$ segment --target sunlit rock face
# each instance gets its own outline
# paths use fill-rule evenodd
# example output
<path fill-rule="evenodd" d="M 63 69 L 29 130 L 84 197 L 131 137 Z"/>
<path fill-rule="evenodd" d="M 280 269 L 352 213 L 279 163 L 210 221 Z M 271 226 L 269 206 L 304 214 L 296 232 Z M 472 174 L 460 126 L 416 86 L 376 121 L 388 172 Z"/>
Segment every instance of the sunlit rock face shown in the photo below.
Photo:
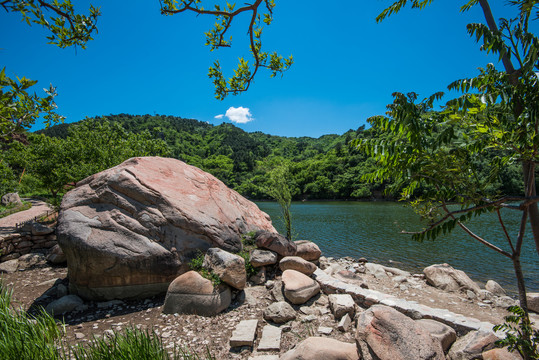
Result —
<path fill-rule="evenodd" d="M 188 261 L 200 250 L 204 252 L 211 247 L 217 247 L 233 252 L 241 250 L 241 234 L 252 231 L 262 230 L 275 232 L 268 215 L 259 210 L 257 206 L 229 188 L 215 177 L 199 169 L 175 159 L 154 157 L 131 158 L 117 166 L 86 178 L 64 196 L 59 217 L 58 240 L 67 258 L 71 291 L 88 299 L 103 299 L 140 297 L 165 292 L 170 282 L 179 275 L 188 270 Z"/>

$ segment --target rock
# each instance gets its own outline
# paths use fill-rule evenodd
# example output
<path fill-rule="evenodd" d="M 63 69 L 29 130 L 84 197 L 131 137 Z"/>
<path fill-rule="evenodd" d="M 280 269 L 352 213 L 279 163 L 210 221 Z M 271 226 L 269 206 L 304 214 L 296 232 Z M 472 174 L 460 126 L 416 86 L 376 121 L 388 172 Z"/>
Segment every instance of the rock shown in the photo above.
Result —
<path fill-rule="evenodd" d="M 350 327 L 352 321 L 348 313 L 346 313 L 341 319 L 337 327 L 339 331 L 344 332 L 348 331 L 348 330 Z"/>
<path fill-rule="evenodd" d="M 421 319 L 415 321 L 419 324 L 430 334 L 432 338 L 440 342 L 444 351 L 447 351 L 456 340 L 456 332 L 454 329 L 447 325 L 431 319 Z"/>
<path fill-rule="evenodd" d="M 485 286 L 485 289 L 491 293 L 497 296 L 505 296 L 507 295 L 505 290 L 496 282 L 493 280 L 488 280 Z"/>
<path fill-rule="evenodd" d="M 285 353 L 281 358 L 281 360 L 359 360 L 359 358 L 355 344 L 342 342 L 334 339 L 322 337 L 309 337 L 300 343 L 293 349 Z"/>
<path fill-rule="evenodd" d="M 265 283 L 266 281 L 266 268 L 264 267 L 260 267 L 259 269 L 258 267 L 258 272 L 250 277 L 249 280 L 252 283 L 256 285 L 261 285 Z"/>
<path fill-rule="evenodd" d="M 19 193 L 7 193 L 1 197 L 1 203 L 3 206 L 7 206 L 11 204 L 20 205 L 22 204 L 22 202 L 18 194 Z"/>
<path fill-rule="evenodd" d="M 494 305 L 498 307 L 505 308 L 509 308 L 507 307 L 513 306 L 518 304 L 517 301 L 508 296 L 502 296 L 494 299 Z"/>
<path fill-rule="evenodd" d="M 195 271 L 189 271 L 176 278 L 170 285 L 168 289 L 163 307 L 163 313 L 168 314 L 195 314 L 203 316 L 212 316 L 217 314 L 226 309 L 231 304 L 231 293 L 229 287 L 223 284 L 215 289 L 210 280 L 203 278 L 200 274 Z"/>
<path fill-rule="evenodd" d="M 264 319 L 279 324 L 285 323 L 296 318 L 296 313 L 294 309 L 293 309 L 291 305 L 284 301 L 278 301 L 280 302 L 273 303 L 264 310 Z"/>
<path fill-rule="evenodd" d="M 374 276 L 376 278 L 381 280 L 386 278 L 387 280 L 388 276 L 383 266 L 378 264 L 370 263 L 366 263 L 365 266 L 367 272 Z"/>
<path fill-rule="evenodd" d="M 275 252 L 281 256 L 291 256 L 295 255 L 296 251 L 296 245 L 285 237 L 281 235 L 276 232 L 266 231 L 258 231 L 255 236 L 255 242 L 257 247 L 267 249 Z"/>
<path fill-rule="evenodd" d="M 37 236 L 43 236 L 51 234 L 54 232 L 54 229 L 48 227 L 42 224 L 38 223 L 32 223 L 31 231 L 32 235 Z"/>
<path fill-rule="evenodd" d="M 445 359 L 444 353 L 440 342 L 433 340 L 428 332 L 418 323 L 396 310 L 390 307 L 382 305 L 374 305 L 360 315 L 357 322 L 356 341 L 361 357 L 366 360 L 378 359 L 382 360 L 409 359 L 419 360 L 424 359 Z"/>
<path fill-rule="evenodd" d="M 50 249 L 49 253 L 46 258 L 48 262 L 49 262 L 53 264 L 62 264 L 67 262 L 67 258 L 58 244 L 56 244 Z"/>
<path fill-rule="evenodd" d="M 143 297 L 165 292 L 170 282 L 188 269 L 188 263 L 199 250 L 205 252 L 208 248 L 217 247 L 232 252 L 241 250 L 241 234 L 256 230 L 275 231 L 268 215 L 259 210 L 257 206 L 226 186 L 221 181 L 197 168 L 175 159 L 154 157 L 131 158 L 117 166 L 86 178 L 78 183 L 77 187 L 64 195 L 59 215 L 57 231 L 58 242 L 67 256 L 70 290 L 86 298 L 98 300 L 103 299 Z"/>
<path fill-rule="evenodd" d="M 276 253 L 270 250 L 254 249 L 250 254 L 250 262 L 253 267 L 258 267 L 276 264 L 278 260 L 278 257 Z"/>
<path fill-rule="evenodd" d="M 492 349 L 482 353 L 482 359 L 485 360 L 522 360 L 522 358 L 518 352 L 516 351 L 510 352 L 505 348 L 495 348 L 493 349 Z"/>
<path fill-rule="evenodd" d="M 321 291 L 318 282 L 299 272 L 294 270 L 284 270 L 282 277 L 282 281 L 284 285 L 284 295 L 288 300 L 294 304 L 303 304 Z"/>
<path fill-rule="evenodd" d="M 14 260 L 10 260 L 0 263 L 0 273 L 5 273 L 10 274 L 16 272 L 19 264 L 17 259 L 12 259 Z"/>
<path fill-rule="evenodd" d="M 487 290 L 485 290 L 481 289 L 478 295 L 479 299 L 484 300 L 492 300 L 494 295 L 490 292 Z"/>
<path fill-rule="evenodd" d="M 260 340 L 259 344 L 256 351 L 279 351 L 280 349 L 282 331 L 280 327 L 275 326 L 271 325 L 265 325 L 262 331 L 262 336 Z"/>
<path fill-rule="evenodd" d="M 319 325 L 318 332 L 319 333 L 323 335 L 329 335 L 333 332 L 333 328 L 330 327 L 320 326 Z"/>
<path fill-rule="evenodd" d="M 527 297 L 526 295 L 527 300 L 528 310 L 537 313 L 539 313 L 539 293 L 527 293 Z"/>
<path fill-rule="evenodd" d="M 248 320 L 243 320 L 238 324 L 233 332 L 229 342 L 231 347 L 246 346 L 253 346 L 257 328 L 258 320 L 254 319 Z"/>
<path fill-rule="evenodd" d="M 347 294 L 330 294 L 328 297 L 330 308 L 336 320 L 337 319 L 341 319 L 346 313 L 353 319 L 355 312 L 355 303 L 351 295 Z"/>
<path fill-rule="evenodd" d="M 208 269 L 212 270 L 222 281 L 239 290 L 245 289 L 246 281 L 246 276 L 245 261 L 241 256 L 233 254 L 219 248 L 209 248 L 205 255 L 203 266 Z"/>
<path fill-rule="evenodd" d="M 494 348 L 496 340 L 500 340 L 492 332 L 480 331 L 472 331 L 458 339 L 449 350 L 448 357 L 451 360 L 469 360 L 479 358 L 483 352 Z"/>
<path fill-rule="evenodd" d="M 316 269 L 316 265 L 298 256 L 286 256 L 279 262 L 279 266 L 282 271 L 289 270 L 289 269 L 298 271 L 308 276 L 312 274 Z"/>
<path fill-rule="evenodd" d="M 46 263 L 46 259 L 44 255 L 39 253 L 31 253 L 23 255 L 17 259 L 18 263 L 18 267 L 20 271 L 21 270 L 30 269 L 36 266 L 45 264 Z"/>
<path fill-rule="evenodd" d="M 428 267 L 423 270 L 426 277 L 427 282 L 431 285 L 437 288 L 448 291 L 461 291 L 470 290 L 477 294 L 479 294 L 481 290 L 478 285 L 469 278 L 463 271 L 457 270 L 447 264 L 436 264 Z"/>
<path fill-rule="evenodd" d="M 278 302 L 281 301 L 285 301 L 283 290 L 283 286 L 282 281 L 277 281 L 274 285 L 272 289 L 271 288 L 270 293 L 274 300 Z"/>
<path fill-rule="evenodd" d="M 52 302 L 46 306 L 45 310 L 50 314 L 56 316 L 64 314 L 70 312 L 74 310 L 79 306 L 84 305 L 83 300 L 79 297 L 75 295 L 66 295 Z"/>
<path fill-rule="evenodd" d="M 318 246 L 313 242 L 306 240 L 299 240 L 294 242 L 297 248 L 296 254 L 295 255 L 304 259 L 308 261 L 318 261 L 321 255 L 321 251 Z"/>

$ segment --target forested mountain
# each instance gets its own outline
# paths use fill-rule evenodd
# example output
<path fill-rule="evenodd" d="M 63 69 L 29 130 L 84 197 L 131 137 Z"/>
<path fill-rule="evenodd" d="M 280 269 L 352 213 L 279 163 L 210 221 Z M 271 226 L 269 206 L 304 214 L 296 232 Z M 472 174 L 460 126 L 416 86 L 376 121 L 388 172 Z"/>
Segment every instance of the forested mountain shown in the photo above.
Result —
<path fill-rule="evenodd" d="M 356 140 L 377 138 L 383 136 L 363 126 L 340 135 L 325 135 L 318 138 L 302 137 L 297 138 L 268 135 L 260 132 L 248 133 L 233 125 L 226 123 L 216 126 L 196 120 L 162 115 L 136 115 L 120 114 L 87 119 L 78 123 L 62 124 L 28 135 L 29 146 L 18 143 L 4 146 L 0 167 L 4 175 L 2 190 L 6 191 L 15 188 L 35 187 L 40 185 L 54 194 L 66 190 L 65 184 L 73 185 L 85 177 L 121 162 L 131 156 L 157 155 L 174 157 L 211 173 L 242 194 L 252 199 L 269 199 L 270 173 L 281 167 L 287 167 L 287 182 L 295 200 L 317 199 L 357 199 L 392 198 L 392 183 L 374 184 L 362 180 L 362 176 L 376 170 L 374 160 L 350 145 Z M 518 180 L 519 167 L 515 165 L 502 174 L 506 179 L 490 191 L 511 194 L 521 192 L 522 185 Z M 477 159 L 478 169 L 488 175 L 489 159 Z"/>

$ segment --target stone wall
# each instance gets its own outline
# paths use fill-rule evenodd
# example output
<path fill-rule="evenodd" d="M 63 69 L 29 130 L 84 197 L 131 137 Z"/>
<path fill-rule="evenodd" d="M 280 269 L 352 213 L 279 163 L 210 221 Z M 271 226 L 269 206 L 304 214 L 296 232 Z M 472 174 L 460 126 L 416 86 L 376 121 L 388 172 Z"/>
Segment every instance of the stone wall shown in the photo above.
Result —
<path fill-rule="evenodd" d="M 16 259 L 23 255 L 33 251 L 46 250 L 51 248 L 58 243 L 57 242 L 55 231 L 56 224 L 50 227 L 37 223 L 27 223 L 18 232 L 0 235 L 0 262 Z"/>

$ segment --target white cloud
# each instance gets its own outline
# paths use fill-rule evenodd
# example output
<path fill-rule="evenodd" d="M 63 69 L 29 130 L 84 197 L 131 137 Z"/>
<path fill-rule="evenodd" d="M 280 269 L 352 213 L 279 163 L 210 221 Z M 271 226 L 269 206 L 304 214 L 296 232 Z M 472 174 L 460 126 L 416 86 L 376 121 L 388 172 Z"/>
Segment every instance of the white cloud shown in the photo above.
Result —
<path fill-rule="evenodd" d="M 236 108 L 235 107 L 231 107 L 226 111 L 225 115 L 231 122 L 235 123 L 244 124 L 254 120 L 249 108 L 240 107 Z"/>
<path fill-rule="evenodd" d="M 213 118 L 217 119 L 221 119 L 225 116 L 222 114 L 218 115 L 217 115 Z"/>

